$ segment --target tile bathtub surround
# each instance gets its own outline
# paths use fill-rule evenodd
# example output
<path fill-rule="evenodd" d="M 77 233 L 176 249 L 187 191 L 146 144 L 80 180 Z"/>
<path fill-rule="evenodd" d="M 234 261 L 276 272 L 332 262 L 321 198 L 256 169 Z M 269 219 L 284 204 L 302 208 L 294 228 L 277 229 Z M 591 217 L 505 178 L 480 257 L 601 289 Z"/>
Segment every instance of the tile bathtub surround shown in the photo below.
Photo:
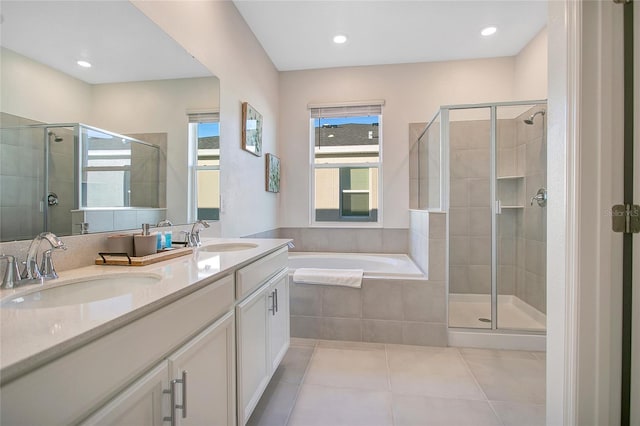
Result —
<path fill-rule="evenodd" d="M 321 252 L 398 253 L 407 254 L 409 249 L 408 230 L 401 228 L 313 228 L 278 228 L 276 238 L 290 238 L 294 240 L 295 247 L 290 251 Z"/>
<path fill-rule="evenodd" d="M 402 345 L 297 339 L 293 339 L 291 348 L 249 421 L 250 426 L 367 425 L 423 426 L 436 425 L 545 425 L 545 368 L 544 353 L 533 352 L 406 346 Z"/>
<path fill-rule="evenodd" d="M 445 346 L 447 342 L 446 309 L 446 287 L 444 281 L 431 281 L 423 279 L 375 279 L 364 277 L 362 289 L 329 286 L 297 284 L 290 277 L 291 336 L 296 337 L 386 343 L 398 343 L 419 345 Z"/>
<path fill-rule="evenodd" d="M 445 280 L 446 256 L 446 214 L 443 212 L 433 212 L 421 210 L 410 210 L 409 247 L 409 255 L 430 280 L 439 281 Z"/>

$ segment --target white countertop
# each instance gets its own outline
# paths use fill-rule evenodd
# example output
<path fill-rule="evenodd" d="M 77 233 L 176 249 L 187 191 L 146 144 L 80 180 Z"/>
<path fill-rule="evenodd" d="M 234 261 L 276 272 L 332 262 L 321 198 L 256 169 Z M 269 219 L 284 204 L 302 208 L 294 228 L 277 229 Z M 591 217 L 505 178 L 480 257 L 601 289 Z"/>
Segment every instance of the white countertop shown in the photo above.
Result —
<path fill-rule="evenodd" d="M 195 248 L 192 254 L 141 267 L 96 265 L 60 272 L 58 279 L 47 281 L 42 285 L 28 285 L 8 290 L 0 290 L 0 303 L 17 297 L 39 292 L 44 289 L 68 285 L 88 277 L 137 275 L 157 277 L 158 281 L 150 285 L 135 286 L 125 295 L 97 301 L 63 306 L 29 309 L 22 308 L 0 307 L 0 382 L 4 383 L 28 371 L 54 359 L 197 290 L 268 253 L 286 245 L 287 239 L 243 239 L 210 238 L 203 240 L 203 247 L 220 243 L 255 243 L 257 247 L 239 251 L 209 252 Z"/>

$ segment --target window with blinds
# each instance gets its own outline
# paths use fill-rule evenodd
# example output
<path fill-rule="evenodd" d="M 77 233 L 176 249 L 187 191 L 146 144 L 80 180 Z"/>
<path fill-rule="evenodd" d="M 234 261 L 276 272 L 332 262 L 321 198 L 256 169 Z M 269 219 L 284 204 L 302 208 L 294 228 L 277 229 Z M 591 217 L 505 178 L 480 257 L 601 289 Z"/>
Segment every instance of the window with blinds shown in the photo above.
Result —
<path fill-rule="evenodd" d="M 190 221 L 202 219 L 207 220 L 219 220 L 220 212 L 220 150 L 219 113 L 206 111 L 188 112 L 189 126 L 190 166 Z"/>
<path fill-rule="evenodd" d="M 381 222 L 380 200 L 381 176 L 380 172 L 382 147 L 380 127 L 382 116 L 382 102 L 373 104 L 310 107 L 311 142 L 313 149 L 311 168 L 312 195 L 311 199 L 312 223 L 343 222 L 370 224 Z"/>

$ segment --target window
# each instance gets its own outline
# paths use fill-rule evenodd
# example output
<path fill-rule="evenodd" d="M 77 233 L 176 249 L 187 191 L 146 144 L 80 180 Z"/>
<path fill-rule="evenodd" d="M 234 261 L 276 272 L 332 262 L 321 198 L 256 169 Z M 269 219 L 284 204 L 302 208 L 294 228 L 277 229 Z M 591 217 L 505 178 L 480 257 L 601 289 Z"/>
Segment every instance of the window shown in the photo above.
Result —
<path fill-rule="evenodd" d="M 311 201 L 312 223 L 340 222 L 361 223 L 381 223 L 380 207 L 381 151 L 380 133 L 381 111 L 382 104 L 361 106 L 310 108 L 311 143 L 313 147 L 311 165 L 312 197 Z"/>
<path fill-rule="evenodd" d="M 220 173 L 219 118 L 218 113 L 189 113 L 189 138 L 191 151 L 190 162 L 191 173 L 190 178 L 190 221 L 201 220 L 219 220 L 220 214 L 220 185 L 219 181 Z"/>

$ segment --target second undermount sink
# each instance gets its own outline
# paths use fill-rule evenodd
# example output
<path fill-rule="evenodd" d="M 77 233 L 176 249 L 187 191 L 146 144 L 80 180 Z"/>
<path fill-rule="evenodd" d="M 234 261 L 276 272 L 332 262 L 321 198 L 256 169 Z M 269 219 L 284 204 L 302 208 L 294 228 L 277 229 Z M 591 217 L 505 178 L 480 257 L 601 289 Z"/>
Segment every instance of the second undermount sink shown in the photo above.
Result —
<path fill-rule="evenodd" d="M 252 243 L 231 242 L 227 243 L 222 243 L 214 244 L 203 246 L 199 248 L 200 251 L 213 252 L 222 252 L 239 251 L 256 248 L 259 245 Z"/>
<path fill-rule="evenodd" d="M 156 275 L 147 274 L 143 275 L 128 275 L 104 276 L 73 280 L 60 286 L 52 287 L 46 285 L 37 291 L 8 299 L 0 303 L 0 309 L 36 309 L 78 305 L 112 299 L 127 295 L 141 288 L 149 287 L 159 282 L 161 278 Z"/>

